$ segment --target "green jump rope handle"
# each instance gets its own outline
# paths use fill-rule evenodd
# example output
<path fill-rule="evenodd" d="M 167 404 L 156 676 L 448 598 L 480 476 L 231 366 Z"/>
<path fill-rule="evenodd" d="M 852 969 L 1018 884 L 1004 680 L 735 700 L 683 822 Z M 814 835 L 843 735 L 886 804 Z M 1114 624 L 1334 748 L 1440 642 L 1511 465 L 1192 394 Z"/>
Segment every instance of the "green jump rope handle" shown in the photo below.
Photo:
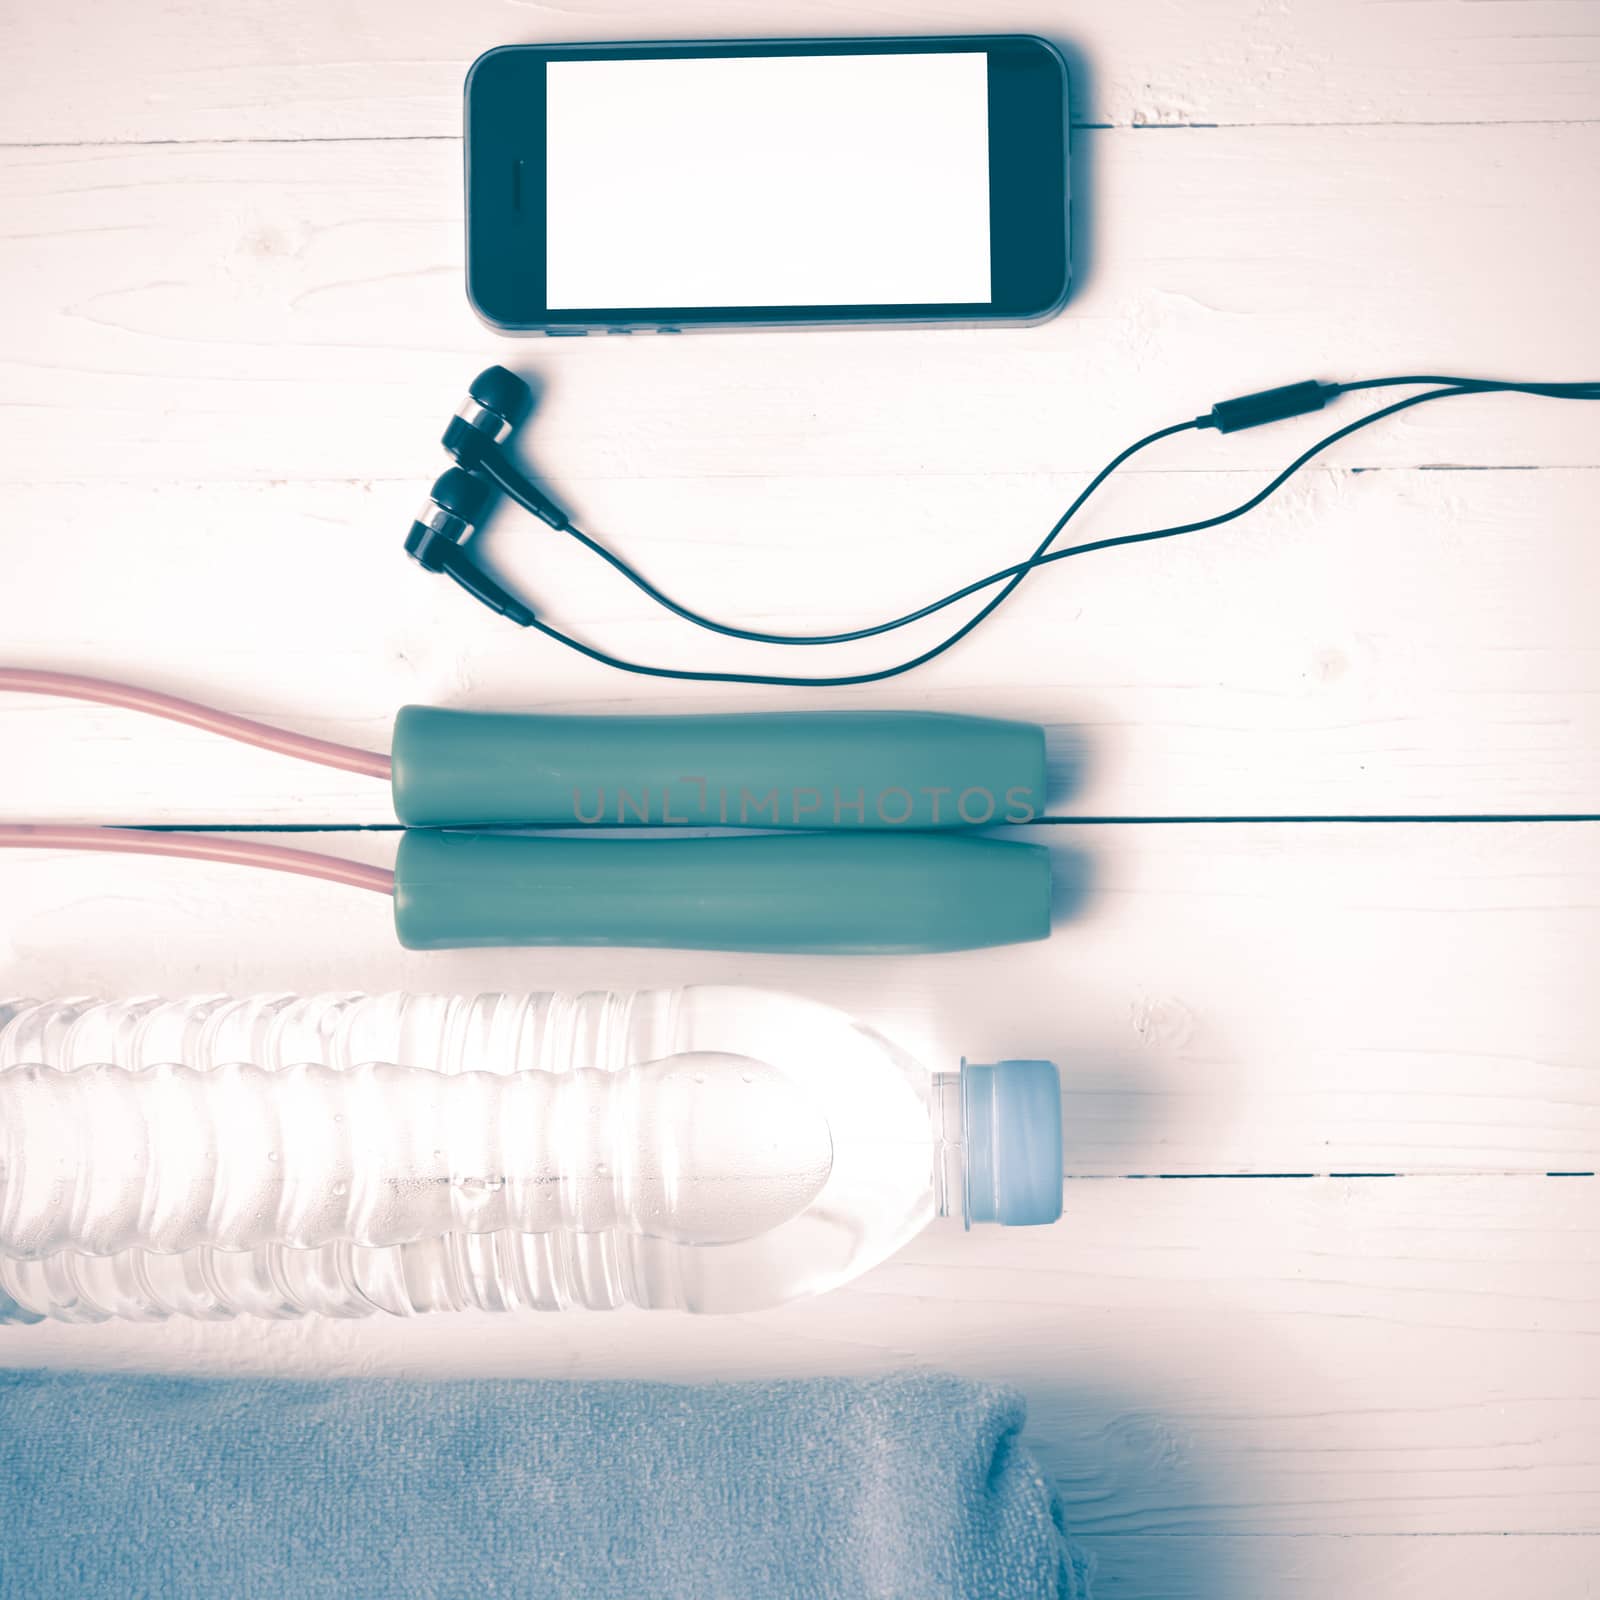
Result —
<path fill-rule="evenodd" d="M 400 943 L 411 949 L 536 946 L 637 946 L 792 953 L 906 953 L 960 950 L 1042 939 L 1050 932 L 1051 898 L 1049 852 L 1041 846 L 954 834 L 818 834 L 704 838 L 610 839 L 414 831 L 403 834 L 396 863 L 395 918 Z"/>
<path fill-rule="evenodd" d="M 394 807 L 400 822 L 415 826 L 683 825 L 818 829 L 961 827 L 1027 821 L 1045 813 L 1047 783 L 1044 733 L 1037 725 L 953 714 L 861 711 L 662 716 L 556 716 L 474 712 L 406 705 L 397 715 L 392 748 Z"/>

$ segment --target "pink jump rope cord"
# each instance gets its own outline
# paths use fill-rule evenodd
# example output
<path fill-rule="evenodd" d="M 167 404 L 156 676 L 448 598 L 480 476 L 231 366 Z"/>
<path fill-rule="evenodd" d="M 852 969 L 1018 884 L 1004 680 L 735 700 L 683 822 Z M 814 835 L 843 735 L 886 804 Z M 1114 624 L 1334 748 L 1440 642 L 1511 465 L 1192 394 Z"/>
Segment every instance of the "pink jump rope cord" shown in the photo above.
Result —
<path fill-rule="evenodd" d="M 387 869 L 286 847 L 201 834 L 49 824 L 0 824 L 0 847 L 66 849 L 161 855 L 248 865 L 319 878 L 390 895 L 394 894 L 394 873 Z"/>
<path fill-rule="evenodd" d="M 51 671 L 0 667 L 0 691 L 21 692 L 98 702 L 163 717 L 296 758 L 389 781 L 392 764 L 388 756 L 290 732 L 173 696 L 97 678 Z"/>
<path fill-rule="evenodd" d="M 163 855 L 255 866 L 328 880 L 393 895 L 395 875 L 387 869 L 281 846 L 189 833 L 48 824 L 0 824 L 0 848 L 59 848 Z M 0 689 L 98 702 L 157 715 L 290 756 L 386 780 L 392 775 L 388 756 L 285 731 L 176 697 L 92 677 L 42 670 L 0 667 Z"/>

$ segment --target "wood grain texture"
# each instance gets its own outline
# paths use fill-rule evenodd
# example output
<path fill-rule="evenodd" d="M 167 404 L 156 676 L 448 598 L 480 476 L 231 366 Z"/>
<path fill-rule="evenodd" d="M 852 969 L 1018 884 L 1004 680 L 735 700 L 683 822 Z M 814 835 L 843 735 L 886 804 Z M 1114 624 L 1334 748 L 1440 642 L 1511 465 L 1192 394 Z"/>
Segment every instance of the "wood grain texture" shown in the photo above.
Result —
<path fill-rule="evenodd" d="M 1600 928 L 1600 830 L 1582 826 L 1039 828 L 1016 831 L 1051 844 L 1064 906 L 1054 938 L 1038 944 L 945 956 L 839 960 L 687 952 L 489 951 L 406 953 L 394 947 L 387 903 L 371 893 L 242 869 L 173 861 L 8 851 L 0 863 L 7 912 L 0 928 L 0 967 L 13 991 L 37 994 L 353 988 L 464 991 L 727 982 L 795 989 L 865 1017 L 928 1062 L 1046 1056 L 1064 1069 L 1066 1164 L 1078 1174 L 1519 1172 L 1600 1169 L 1600 1000 L 1590 978 Z M 392 859 L 393 834 L 332 834 L 289 841 L 368 861 Z"/>
<path fill-rule="evenodd" d="M 203 13 L 178 0 L 128 5 L 112 0 L 81 0 L 69 8 L 14 8 L 0 37 L 12 64 L 14 88 L 0 112 L 0 141 L 24 143 L 105 140 L 405 137 L 454 135 L 459 129 L 461 80 L 471 59 L 491 45 L 528 41 L 994 31 L 1032 31 L 1060 40 L 1074 55 L 1077 120 L 1085 123 L 1164 127 L 1172 125 L 1564 121 L 1595 118 L 1600 93 L 1600 14 L 1592 0 L 1482 0 L 1466 6 L 1404 0 L 1354 10 L 1346 0 L 1262 4 L 1240 0 L 1129 0 L 1095 7 L 1037 0 L 989 0 L 981 7 L 893 0 L 848 5 L 842 0 L 701 0 L 672 8 L 633 0 L 456 0 L 444 7 L 425 0 L 339 0 L 311 7 L 252 0 Z"/>
<path fill-rule="evenodd" d="M 1291 1594 L 1298 1600 L 1348 1600 L 1352 1595 L 1378 1596 L 1385 1600 L 1459 1600 L 1463 1597 L 1519 1595 L 1534 1586 L 1543 1600 L 1595 1600 L 1595 1576 L 1586 1567 L 1584 1536 L 1464 1534 L 1447 1537 L 1419 1535 L 1309 1535 L 1217 1536 L 1102 1534 L 1095 1539 L 1094 1600 L 1237 1600 L 1243 1596 Z"/>

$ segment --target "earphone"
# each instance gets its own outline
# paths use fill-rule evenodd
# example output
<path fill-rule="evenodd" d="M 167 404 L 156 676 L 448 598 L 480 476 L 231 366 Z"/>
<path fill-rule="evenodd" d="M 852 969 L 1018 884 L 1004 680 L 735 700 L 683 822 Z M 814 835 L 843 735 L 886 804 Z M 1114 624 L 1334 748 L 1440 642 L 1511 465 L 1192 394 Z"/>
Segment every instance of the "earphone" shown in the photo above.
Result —
<path fill-rule="evenodd" d="M 501 447 L 533 408 L 530 387 L 503 368 L 493 366 L 474 378 L 467 397 L 445 430 L 441 443 L 460 464 L 445 471 L 435 482 L 406 539 L 406 551 L 427 570 L 449 576 L 483 604 L 523 626 L 532 622 L 534 614 L 485 573 L 472 559 L 463 545 L 486 514 L 495 493 L 489 481 L 470 470 L 481 464 L 487 452 Z"/>
<path fill-rule="evenodd" d="M 1451 396 L 1492 393 L 1518 393 L 1556 399 L 1600 400 L 1600 382 L 1535 383 L 1436 376 L 1402 376 L 1334 383 L 1307 380 L 1216 403 L 1203 415 L 1152 431 L 1119 452 L 1093 476 L 1026 560 L 990 573 L 910 612 L 874 625 L 828 634 L 773 634 L 722 623 L 672 599 L 623 558 L 583 531 L 508 457 L 507 446 L 515 430 L 532 412 L 532 391 L 517 375 L 497 366 L 478 374 L 441 440 L 457 463 L 438 478 L 406 539 L 406 550 L 428 570 L 445 573 L 493 611 L 597 662 L 633 674 L 679 680 L 795 687 L 834 687 L 874 682 L 902 675 L 944 654 L 994 613 L 1035 568 L 1094 551 L 1182 536 L 1230 522 L 1260 505 L 1317 455 L 1353 433 L 1412 407 Z M 990 588 L 1000 587 L 973 615 L 936 644 L 890 667 L 838 676 L 798 676 L 676 669 L 629 661 L 596 648 L 546 623 L 474 562 L 466 544 L 499 492 L 553 528 L 572 537 L 672 614 L 699 628 L 749 643 L 813 647 L 866 639 L 898 630 Z M 1422 387 L 1424 391 L 1390 403 L 1320 438 L 1253 495 L 1222 514 L 1052 550 L 1055 540 L 1106 479 L 1137 453 L 1176 434 L 1205 429 L 1228 433 L 1320 410 L 1342 394 L 1397 387 Z"/>

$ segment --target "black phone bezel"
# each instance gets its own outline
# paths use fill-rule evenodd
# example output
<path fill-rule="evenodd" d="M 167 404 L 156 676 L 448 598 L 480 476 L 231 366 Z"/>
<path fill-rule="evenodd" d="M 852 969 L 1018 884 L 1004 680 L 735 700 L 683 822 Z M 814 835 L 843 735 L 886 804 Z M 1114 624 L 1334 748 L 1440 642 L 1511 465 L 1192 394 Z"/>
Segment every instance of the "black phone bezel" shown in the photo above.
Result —
<path fill-rule="evenodd" d="M 650 42 L 646 43 L 500 46 L 477 58 L 466 79 L 467 293 L 473 308 L 484 322 L 501 332 L 677 331 L 684 328 L 915 322 L 1028 322 L 1050 317 L 1064 302 L 1069 285 L 1067 136 L 1069 93 L 1065 60 L 1051 43 L 1031 34 L 965 36 Z M 989 302 L 935 304 L 548 308 L 545 304 L 545 63 L 552 60 L 598 60 L 813 54 L 943 53 L 980 50 L 988 56 L 991 280 L 995 293 Z"/>

